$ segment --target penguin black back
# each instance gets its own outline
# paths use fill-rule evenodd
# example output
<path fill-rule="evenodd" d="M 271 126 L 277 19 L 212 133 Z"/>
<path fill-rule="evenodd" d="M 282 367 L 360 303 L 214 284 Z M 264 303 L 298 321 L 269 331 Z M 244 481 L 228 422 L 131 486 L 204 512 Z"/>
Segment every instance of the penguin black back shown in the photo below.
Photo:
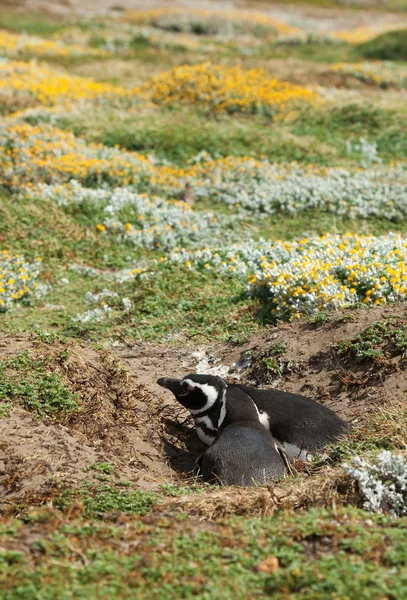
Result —
<path fill-rule="evenodd" d="M 229 390 L 237 389 L 244 392 L 253 400 L 257 407 L 261 423 L 267 428 L 291 458 L 296 452 L 303 453 L 316 452 L 328 444 L 333 442 L 341 435 L 349 431 L 350 426 L 330 409 L 305 396 L 269 389 L 260 389 L 238 384 L 230 386 Z M 228 398 L 228 410 L 231 403 Z"/>
<path fill-rule="evenodd" d="M 233 423 L 220 432 L 214 443 L 207 449 L 202 458 L 201 471 L 204 481 L 225 485 L 248 486 L 267 484 L 284 475 L 285 467 L 281 456 L 271 435 L 259 421 L 250 420 Z"/>
<path fill-rule="evenodd" d="M 284 463 L 271 434 L 259 421 L 258 411 L 253 401 L 242 390 L 235 390 L 233 394 L 234 402 L 228 413 L 228 424 L 218 435 L 214 442 L 203 455 L 201 470 L 204 481 L 219 483 L 223 485 L 235 485 L 246 486 L 267 484 L 286 473 Z"/>

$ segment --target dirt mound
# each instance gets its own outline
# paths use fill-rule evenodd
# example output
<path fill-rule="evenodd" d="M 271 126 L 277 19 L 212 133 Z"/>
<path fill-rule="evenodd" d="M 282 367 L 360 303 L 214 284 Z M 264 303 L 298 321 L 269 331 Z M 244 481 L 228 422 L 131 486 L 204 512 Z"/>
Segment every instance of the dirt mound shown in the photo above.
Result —
<path fill-rule="evenodd" d="M 154 489 L 159 482 L 167 481 L 173 477 L 173 472 L 168 463 L 163 436 L 164 426 L 163 407 L 157 397 L 150 393 L 136 379 L 123 369 L 118 359 L 107 352 L 99 352 L 83 346 L 66 346 L 60 342 L 49 344 L 39 343 L 29 336 L 11 337 L 0 338 L 1 361 L 23 355 L 29 360 L 46 362 L 47 370 L 60 376 L 67 388 L 78 394 L 80 410 L 72 416 L 59 415 L 54 418 L 46 417 L 40 418 L 19 404 L 13 404 L 0 420 L 0 484 L 3 488 L 2 503 L 7 506 L 25 497 L 51 494 L 59 484 L 77 486 L 82 482 L 91 480 L 98 475 L 91 467 L 96 463 L 109 463 L 114 465 L 116 479 L 135 482 L 140 489 Z M 27 374 L 21 374 L 20 378 L 26 378 Z"/>

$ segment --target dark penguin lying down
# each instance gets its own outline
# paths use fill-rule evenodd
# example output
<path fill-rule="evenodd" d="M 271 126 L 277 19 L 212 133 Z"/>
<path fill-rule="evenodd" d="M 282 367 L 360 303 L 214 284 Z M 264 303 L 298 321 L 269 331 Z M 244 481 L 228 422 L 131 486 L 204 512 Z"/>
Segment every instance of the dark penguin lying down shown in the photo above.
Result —
<path fill-rule="evenodd" d="M 219 433 L 212 445 L 206 451 L 201 460 L 201 471 L 204 481 L 215 482 L 225 485 L 237 485 L 246 486 L 267 484 L 283 475 L 285 471 L 285 466 L 272 435 L 258 420 L 258 413 L 254 403 L 247 396 L 244 392 L 238 391 L 235 395 L 235 400 L 229 412 L 229 419 L 231 423 Z"/>
<path fill-rule="evenodd" d="M 305 396 L 269 389 L 259 389 L 237 384 L 231 384 L 216 376 L 191 374 L 182 379 L 162 378 L 157 381 L 159 385 L 172 391 L 178 401 L 189 410 L 194 419 L 198 436 L 206 445 L 211 445 L 220 432 L 237 419 L 232 417 L 234 407 L 238 405 L 241 416 L 240 421 L 245 419 L 243 407 L 251 407 L 254 402 L 258 421 L 271 433 L 278 447 L 292 460 L 296 458 L 303 461 L 308 461 L 312 454 L 319 451 L 350 429 L 349 425 L 328 408 Z M 242 404 L 242 391 L 245 399 Z"/>

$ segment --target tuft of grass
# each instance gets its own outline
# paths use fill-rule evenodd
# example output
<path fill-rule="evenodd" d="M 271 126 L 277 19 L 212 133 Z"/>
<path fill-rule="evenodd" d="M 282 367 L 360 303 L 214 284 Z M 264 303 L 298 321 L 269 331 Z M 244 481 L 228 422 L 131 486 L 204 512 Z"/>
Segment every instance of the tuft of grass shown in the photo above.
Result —
<path fill-rule="evenodd" d="M 399 29 L 401 30 L 391 31 L 380 35 L 373 39 L 358 45 L 357 49 L 363 57 L 371 59 L 382 60 L 407 61 L 407 29 Z"/>
<path fill-rule="evenodd" d="M 90 464 L 86 469 L 91 471 L 91 470 L 99 472 L 105 474 L 109 475 L 113 473 L 115 469 L 115 465 L 111 463 L 97 462 L 99 463 L 94 463 Z"/>
<path fill-rule="evenodd" d="M 325 448 L 323 454 L 315 456 L 312 463 L 311 471 L 317 470 L 325 464 L 336 465 L 350 460 L 356 455 L 367 457 L 374 456 L 383 450 L 397 451 L 405 450 L 407 442 L 407 410 L 405 406 L 397 406 L 390 409 L 383 410 L 379 409 L 373 414 L 368 416 L 364 424 L 355 427 L 339 442 Z"/>
<path fill-rule="evenodd" d="M 79 397 L 68 389 L 59 375 L 48 371 L 46 360 L 35 360 L 26 352 L 16 354 L 13 358 L 0 362 L 0 400 L 5 400 L 9 405 L 13 402 L 21 402 L 26 409 L 32 411 L 39 417 L 71 416 L 80 410 Z"/>

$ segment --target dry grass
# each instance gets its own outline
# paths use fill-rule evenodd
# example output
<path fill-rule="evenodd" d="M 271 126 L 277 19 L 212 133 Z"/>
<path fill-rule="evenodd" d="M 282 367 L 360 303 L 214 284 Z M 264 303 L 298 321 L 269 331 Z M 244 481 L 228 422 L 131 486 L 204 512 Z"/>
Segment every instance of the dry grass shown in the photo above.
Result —
<path fill-rule="evenodd" d="M 248 488 L 227 487 L 208 492 L 203 495 L 187 495 L 163 501 L 158 508 L 161 512 L 169 513 L 173 511 L 180 511 L 203 520 L 216 521 L 230 516 L 263 517 L 270 515 L 280 510 L 306 509 L 310 507 L 334 507 L 338 505 L 353 504 L 360 504 L 355 482 L 339 468 L 326 467 L 318 474 L 311 476 L 303 476 L 299 479 L 287 479 L 273 486 L 252 489 Z"/>

